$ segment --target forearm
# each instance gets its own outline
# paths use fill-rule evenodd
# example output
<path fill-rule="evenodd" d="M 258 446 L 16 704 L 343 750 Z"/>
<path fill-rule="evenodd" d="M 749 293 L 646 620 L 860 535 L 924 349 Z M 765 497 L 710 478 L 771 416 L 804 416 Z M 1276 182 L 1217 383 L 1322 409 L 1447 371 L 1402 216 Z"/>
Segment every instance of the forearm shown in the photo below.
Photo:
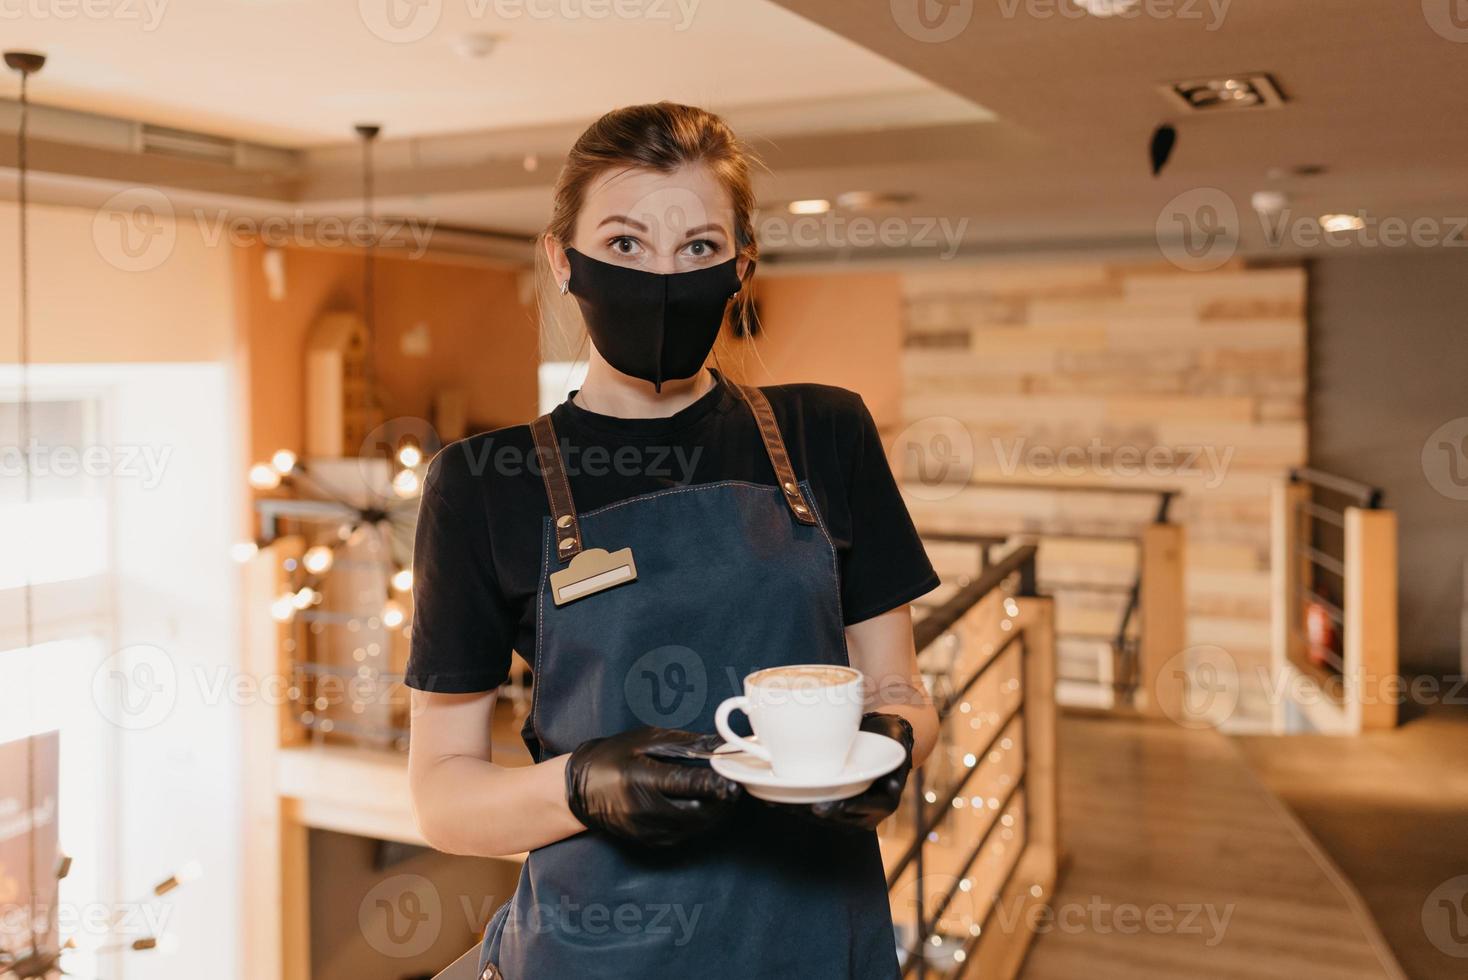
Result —
<path fill-rule="evenodd" d="M 884 696 L 879 685 L 877 698 L 867 705 L 867 711 L 898 715 L 907 720 L 913 729 L 914 743 L 912 758 L 914 768 L 922 765 L 936 744 L 939 732 L 939 722 L 936 710 L 920 685 L 915 691 L 908 685 L 903 685 L 908 693 L 899 695 L 891 690 Z"/>
<path fill-rule="evenodd" d="M 910 611 L 907 606 L 901 606 L 881 615 L 846 628 L 846 639 L 852 665 L 863 671 L 869 683 L 865 711 L 900 715 L 912 725 L 914 740 L 912 760 L 914 766 L 920 766 L 932 750 L 938 738 L 939 723 L 920 670 L 914 646 Z"/>
<path fill-rule="evenodd" d="M 426 765 L 416 774 L 412 788 L 413 807 L 420 833 L 432 847 L 448 853 L 492 857 L 521 853 L 561 840 L 586 829 L 571 813 L 566 801 L 565 769 L 568 756 L 560 756 L 532 766 L 505 767 L 473 756 L 445 756 Z"/>

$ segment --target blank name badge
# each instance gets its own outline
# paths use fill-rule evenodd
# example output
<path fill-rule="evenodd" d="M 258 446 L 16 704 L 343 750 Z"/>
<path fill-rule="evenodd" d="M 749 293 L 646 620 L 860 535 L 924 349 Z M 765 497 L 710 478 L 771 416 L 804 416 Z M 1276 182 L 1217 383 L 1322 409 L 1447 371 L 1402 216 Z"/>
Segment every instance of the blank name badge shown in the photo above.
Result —
<path fill-rule="evenodd" d="M 550 574 L 549 581 L 554 604 L 558 606 L 636 580 L 637 573 L 631 547 L 609 553 L 604 549 L 596 548 L 584 550 L 573 557 L 568 567 Z"/>

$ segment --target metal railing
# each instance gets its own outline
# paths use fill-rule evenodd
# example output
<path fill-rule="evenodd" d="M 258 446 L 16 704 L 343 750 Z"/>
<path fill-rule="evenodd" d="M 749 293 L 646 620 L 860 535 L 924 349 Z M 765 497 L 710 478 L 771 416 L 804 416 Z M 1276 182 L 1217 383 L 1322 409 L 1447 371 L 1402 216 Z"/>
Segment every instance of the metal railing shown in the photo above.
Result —
<path fill-rule="evenodd" d="M 1142 583 L 1141 555 L 1130 583 L 1042 580 L 1037 583 L 1038 590 L 1046 594 L 1079 593 L 1124 595 L 1125 599 L 1114 631 L 1107 633 L 1097 632 L 1057 631 L 1057 639 L 1088 641 L 1107 644 L 1113 663 L 1111 690 L 1118 704 L 1133 704 L 1140 684 L 1140 652 L 1136 629 L 1140 607 Z M 979 481 L 969 485 L 992 489 L 1155 497 L 1157 502 L 1151 523 L 1169 522 L 1173 502 L 1180 492 L 1171 488 L 1109 487 L 1000 481 Z M 978 547 L 980 572 L 989 567 L 991 548 L 1009 543 L 1013 538 L 1001 535 L 922 531 L 923 540 L 938 543 L 967 543 Z M 1088 533 L 1075 531 L 1036 531 L 1017 536 L 1041 540 L 1072 541 L 1109 541 L 1141 545 L 1137 534 Z M 1060 681 L 1092 685 L 1106 682 L 1087 677 L 1061 675 Z"/>
<path fill-rule="evenodd" d="M 913 940 L 904 951 L 903 976 L 926 977 L 928 969 L 925 951 L 962 880 L 977 860 L 1025 780 L 1023 770 L 1010 788 L 1001 805 L 995 809 L 993 821 L 967 853 L 953 883 L 931 912 L 927 909 L 923 889 L 925 853 L 937 828 L 946 820 L 980 765 L 970 765 L 945 794 L 929 802 L 923 768 L 914 769 L 910 779 L 914 824 L 911 841 L 887 873 L 888 892 L 898 887 L 905 872 L 911 867 L 919 884 L 914 901 Z M 914 637 L 919 656 L 942 637 L 983 600 L 1012 581 L 1011 595 L 1036 596 L 1036 544 L 1020 546 L 996 562 L 985 558 L 981 574 L 952 598 L 915 624 Z M 1021 640 L 1023 632 L 1016 629 L 985 656 L 982 663 L 962 679 L 954 679 L 955 686 L 935 704 L 941 727 L 957 706 L 1012 645 Z M 985 760 L 1001 739 L 1024 715 L 1024 700 L 998 724 L 983 751 L 974 754 L 977 760 Z M 978 931 L 964 942 L 966 955 L 975 946 L 987 923 L 981 923 Z M 1018 863 L 1017 858 L 997 890 L 1003 892 Z M 947 535 L 946 540 L 982 540 L 981 536 Z M 1021 686 L 1023 690 L 1023 658 L 1021 662 Z"/>
<path fill-rule="evenodd" d="M 1344 592 L 1347 572 L 1344 550 L 1345 509 L 1352 506 L 1367 510 L 1379 510 L 1383 505 L 1383 489 L 1359 481 L 1311 468 L 1292 468 L 1288 478 L 1291 484 L 1307 488 L 1308 496 L 1298 501 L 1296 522 L 1300 532 L 1294 543 L 1294 554 L 1320 573 L 1307 574 L 1300 586 L 1300 597 L 1317 608 L 1334 624 L 1336 631 L 1343 631 L 1346 623 Z M 1312 651 L 1322 665 L 1337 674 L 1344 672 L 1343 652 L 1318 644 Z M 1315 499 L 1316 491 L 1323 491 L 1327 498 L 1342 501 L 1338 507 Z"/>

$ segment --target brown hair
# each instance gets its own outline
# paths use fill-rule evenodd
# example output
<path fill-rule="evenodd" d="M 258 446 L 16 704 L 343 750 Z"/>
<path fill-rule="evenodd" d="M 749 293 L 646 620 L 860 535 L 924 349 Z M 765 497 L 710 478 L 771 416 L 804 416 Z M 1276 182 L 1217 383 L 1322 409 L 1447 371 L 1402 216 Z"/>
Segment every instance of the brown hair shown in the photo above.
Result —
<path fill-rule="evenodd" d="M 555 326 L 570 307 L 560 295 L 542 242 L 547 237 L 565 246 L 571 243 L 589 184 L 609 169 L 632 168 L 668 173 L 693 163 L 708 166 L 730 196 L 734 218 L 735 255 L 755 261 L 759 252 L 754 233 L 755 197 L 750 178 L 751 167 L 758 161 L 721 117 L 700 108 L 664 101 L 615 109 L 596 120 L 576 140 L 556 181 L 551 219 L 537 241 L 536 258 L 539 305 L 544 326 Z M 725 325 L 739 338 L 750 338 L 757 328 L 751 270 L 728 312 Z M 720 336 L 727 344 L 730 331 L 726 328 Z"/>

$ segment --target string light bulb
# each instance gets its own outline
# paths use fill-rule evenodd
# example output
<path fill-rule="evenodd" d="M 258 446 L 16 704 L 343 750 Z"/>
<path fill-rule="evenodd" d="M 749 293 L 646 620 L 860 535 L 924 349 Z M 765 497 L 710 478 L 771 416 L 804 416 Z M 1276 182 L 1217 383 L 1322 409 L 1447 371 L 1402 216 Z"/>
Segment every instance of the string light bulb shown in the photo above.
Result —
<path fill-rule="evenodd" d="M 391 599 L 384 604 L 382 614 L 382 622 L 384 626 L 391 629 L 400 627 L 406 619 L 406 614 L 401 604 Z"/>
<path fill-rule="evenodd" d="M 390 581 L 393 589 L 399 592 L 408 592 L 412 589 L 414 578 L 412 568 L 403 568 L 396 571 L 392 576 Z"/>
<path fill-rule="evenodd" d="M 398 450 L 397 457 L 402 466 L 409 468 L 417 467 L 423 461 L 423 451 L 412 437 L 405 437 Z"/>
<path fill-rule="evenodd" d="M 392 482 L 392 488 L 397 495 L 404 498 L 412 497 L 419 491 L 419 479 L 416 473 L 411 469 L 402 469 L 394 476 Z"/>
<path fill-rule="evenodd" d="M 271 615 L 274 620 L 281 623 L 289 622 L 293 617 L 295 612 L 294 595 L 288 592 L 276 598 L 271 605 Z"/>
<path fill-rule="evenodd" d="M 271 466 L 282 475 L 287 475 L 294 470 L 297 464 L 297 457 L 295 453 L 286 449 L 279 449 L 271 456 Z"/>
<path fill-rule="evenodd" d="M 249 561 L 259 553 L 259 546 L 254 541 L 242 541 L 232 545 L 229 552 L 231 559 L 238 563 L 243 564 Z"/>
<path fill-rule="evenodd" d="M 256 490 L 273 490 L 280 486 L 282 479 L 282 474 L 272 465 L 264 463 L 255 463 L 249 470 L 248 479 L 249 485 Z"/>
<path fill-rule="evenodd" d="M 302 563 L 306 570 L 312 574 L 321 575 L 329 571 L 333 566 L 335 557 L 334 552 L 330 547 L 323 545 L 314 545 L 303 554 Z"/>

